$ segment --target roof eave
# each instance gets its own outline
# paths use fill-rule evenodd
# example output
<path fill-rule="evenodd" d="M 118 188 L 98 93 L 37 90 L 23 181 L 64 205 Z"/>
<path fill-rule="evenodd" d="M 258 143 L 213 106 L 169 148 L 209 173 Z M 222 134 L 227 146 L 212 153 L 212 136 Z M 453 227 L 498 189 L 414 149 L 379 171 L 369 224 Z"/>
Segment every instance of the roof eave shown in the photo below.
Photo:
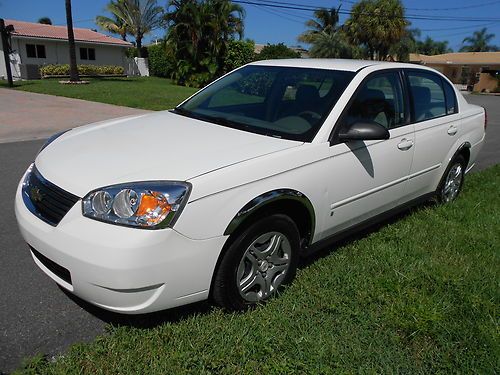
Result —
<path fill-rule="evenodd" d="M 13 33 L 15 34 L 11 34 L 12 38 L 28 39 L 43 40 L 64 42 L 68 42 L 68 39 L 64 38 L 51 38 L 47 37 L 35 36 L 24 35 Z M 130 43 L 131 44 L 125 44 L 109 42 L 101 42 L 75 39 L 75 42 L 81 43 L 111 46 L 129 48 L 133 47 L 134 46 Z"/>

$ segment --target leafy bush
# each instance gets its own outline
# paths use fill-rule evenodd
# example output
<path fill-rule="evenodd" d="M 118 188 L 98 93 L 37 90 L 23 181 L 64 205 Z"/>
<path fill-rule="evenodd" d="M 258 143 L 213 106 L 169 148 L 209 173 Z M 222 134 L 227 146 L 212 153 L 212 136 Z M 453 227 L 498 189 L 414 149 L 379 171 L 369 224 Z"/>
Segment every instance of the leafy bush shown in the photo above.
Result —
<path fill-rule="evenodd" d="M 255 42 L 250 40 L 242 41 L 233 40 L 229 42 L 225 57 L 224 58 L 224 71 L 228 72 L 255 60 Z"/>
<path fill-rule="evenodd" d="M 131 58 L 138 57 L 138 51 L 136 47 L 127 48 L 127 49 L 125 53 L 127 57 Z M 141 54 L 142 58 L 147 58 L 148 56 L 148 47 L 144 47 L 141 47 Z"/>
<path fill-rule="evenodd" d="M 170 77 L 172 72 L 173 64 L 173 57 L 169 57 L 169 52 L 167 51 L 167 47 L 163 42 L 162 44 L 154 45 L 148 47 L 149 65 L 149 71 L 150 75 L 160 77 Z"/>
<path fill-rule="evenodd" d="M 100 66 L 96 65 L 77 65 L 79 75 L 124 75 L 124 68 L 121 66 L 110 66 L 104 65 Z M 51 64 L 40 67 L 40 73 L 42 77 L 47 76 L 65 76 L 69 75 L 69 71 L 70 69 L 69 64 Z"/>
<path fill-rule="evenodd" d="M 261 51 L 257 56 L 257 60 L 280 59 L 295 58 L 299 58 L 301 57 L 300 53 L 288 47 L 282 43 L 277 44 L 267 44 Z"/>

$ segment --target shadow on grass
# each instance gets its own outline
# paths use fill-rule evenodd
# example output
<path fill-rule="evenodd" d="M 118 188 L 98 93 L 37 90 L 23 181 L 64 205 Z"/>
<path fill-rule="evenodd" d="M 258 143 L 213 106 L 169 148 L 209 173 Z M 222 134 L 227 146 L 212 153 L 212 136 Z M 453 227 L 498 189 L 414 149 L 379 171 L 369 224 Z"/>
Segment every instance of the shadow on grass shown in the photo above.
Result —
<path fill-rule="evenodd" d="M 215 308 L 213 304 L 209 301 L 204 301 L 161 311 L 146 314 L 130 315 L 111 312 L 91 304 L 83 300 L 61 287 L 59 288 L 72 300 L 82 308 L 99 319 L 114 326 L 128 326 L 136 328 L 148 329 L 156 327 L 165 323 L 177 323 L 190 317 L 202 314 L 207 314 Z M 339 249 L 349 244 L 364 238 L 386 226 L 393 224 L 408 217 L 408 216 L 425 208 L 434 206 L 435 202 L 429 201 L 405 210 L 389 218 L 358 231 L 339 240 L 330 242 L 313 253 L 300 261 L 299 268 L 305 268 L 317 261 L 335 252 Z"/>

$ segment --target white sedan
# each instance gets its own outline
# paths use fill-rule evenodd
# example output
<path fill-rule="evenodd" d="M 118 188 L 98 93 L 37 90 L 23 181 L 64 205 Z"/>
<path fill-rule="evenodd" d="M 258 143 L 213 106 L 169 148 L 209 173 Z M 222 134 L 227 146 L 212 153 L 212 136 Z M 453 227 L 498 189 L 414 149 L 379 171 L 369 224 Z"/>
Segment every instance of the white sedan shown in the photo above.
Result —
<path fill-rule="evenodd" d="M 300 59 L 256 62 L 236 70 L 209 85 L 172 110 L 84 126 L 50 138 L 19 183 L 15 205 L 18 223 L 36 264 L 63 288 L 102 308 L 122 313 L 147 313 L 210 298 L 228 310 L 239 310 L 266 301 L 294 278 L 298 259 L 343 235 L 421 201 L 434 197 L 443 203 L 455 200 L 461 189 L 465 174 L 473 167 L 485 135 L 485 109 L 468 104 L 445 76 L 431 69 L 415 65 L 369 61 Z"/>

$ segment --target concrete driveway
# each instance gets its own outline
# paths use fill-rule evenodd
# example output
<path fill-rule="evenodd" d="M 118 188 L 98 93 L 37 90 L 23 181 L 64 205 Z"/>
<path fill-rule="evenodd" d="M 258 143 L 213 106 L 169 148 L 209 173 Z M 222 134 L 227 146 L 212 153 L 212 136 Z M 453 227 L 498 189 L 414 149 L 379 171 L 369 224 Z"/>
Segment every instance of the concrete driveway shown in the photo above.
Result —
<path fill-rule="evenodd" d="M 54 133 L 81 125 L 119 117 L 148 113 L 149 111 L 82 100 L 6 89 L 0 89 L 0 143 L 42 138 L 46 138 Z"/>
<path fill-rule="evenodd" d="M 75 299 L 71 299 L 58 288 L 56 284 L 39 269 L 32 260 L 27 247 L 20 235 L 15 220 L 13 205 L 16 186 L 24 171 L 33 160 L 38 149 L 43 144 L 42 140 L 0 144 L 0 233 L 0 256 L 2 268 L 0 275 L 0 373 L 11 371 L 18 367 L 23 357 L 30 357 L 38 353 L 43 353 L 51 356 L 61 354 L 73 343 L 92 340 L 98 335 L 105 334 L 106 322 L 132 324 L 129 318 L 106 312 Z M 486 142 L 478 159 L 475 170 L 480 170 L 500 162 L 500 97 L 468 95 L 466 98 L 469 102 L 487 107 L 489 119 Z M 198 305 L 160 313 L 154 317 L 150 316 L 141 318 L 139 326 L 143 328 L 164 320 L 174 321 L 205 307 Z M 32 98 L 40 97 L 40 100 L 57 101 L 62 100 L 75 105 L 74 100 L 34 94 L 26 94 Z M 40 116 L 45 116 L 45 121 L 57 121 L 58 112 L 43 114 L 44 110 L 40 107 Z M 89 106 L 101 104 L 78 101 L 78 105 Z M 38 124 L 39 118 L 33 115 L 30 122 Z M 137 113 L 136 110 L 120 108 L 122 114 L 127 110 Z M 3 98 L 0 96 L 0 108 L 4 107 Z M 93 114 L 82 111 L 83 115 L 91 116 Z M 60 129 L 52 128 L 49 133 Z M 0 95 L 6 94 L 0 88 Z M 34 126 L 28 122 L 29 129 Z M 97 121 L 94 117 L 90 121 Z"/>

